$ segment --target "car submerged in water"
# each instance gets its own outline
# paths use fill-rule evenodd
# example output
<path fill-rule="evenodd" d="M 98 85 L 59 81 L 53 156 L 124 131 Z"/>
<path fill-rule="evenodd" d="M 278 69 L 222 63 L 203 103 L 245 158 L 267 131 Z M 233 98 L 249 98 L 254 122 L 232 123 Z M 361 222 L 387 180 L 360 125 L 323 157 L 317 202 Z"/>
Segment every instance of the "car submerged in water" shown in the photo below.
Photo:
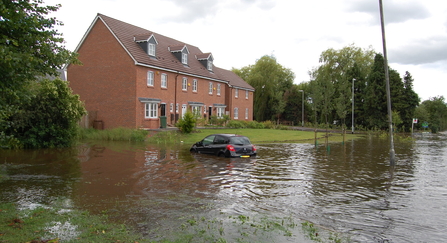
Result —
<path fill-rule="evenodd" d="M 206 154 L 212 154 L 216 155 L 220 157 L 249 157 L 256 156 L 257 153 L 256 148 L 250 141 L 248 137 L 243 136 L 234 134 L 214 134 L 206 137 L 202 140 L 194 144 L 190 149 L 191 152 Z"/>

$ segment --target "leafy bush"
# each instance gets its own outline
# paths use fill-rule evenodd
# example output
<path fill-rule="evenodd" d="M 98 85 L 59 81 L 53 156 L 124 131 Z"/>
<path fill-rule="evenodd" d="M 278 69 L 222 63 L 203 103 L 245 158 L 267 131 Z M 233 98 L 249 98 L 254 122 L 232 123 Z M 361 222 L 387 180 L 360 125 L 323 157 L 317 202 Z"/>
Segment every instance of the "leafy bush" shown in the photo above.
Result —
<path fill-rule="evenodd" d="M 43 80 L 30 86 L 31 92 L 31 98 L 21 104 L 20 111 L 11 117 L 14 125 L 6 132 L 10 135 L 12 135 L 19 140 L 21 145 L 26 148 L 66 147 L 73 143 L 77 134 L 77 124 L 80 119 L 86 112 L 82 103 L 79 99 L 79 95 L 74 95 L 69 87 L 67 82 L 59 79 L 53 80 Z"/>
<path fill-rule="evenodd" d="M 220 118 L 216 117 L 218 116 L 213 115 L 210 120 L 211 124 L 217 125 L 219 126 L 223 126 L 226 122 L 230 120 L 230 117 L 228 115 L 224 115 Z"/>
<path fill-rule="evenodd" d="M 235 120 L 231 120 L 227 123 L 227 127 L 232 128 L 247 128 L 247 126 L 246 122 L 242 121 Z"/>
<path fill-rule="evenodd" d="M 247 128 L 258 129 L 263 129 L 265 128 L 263 123 L 260 123 L 256 121 L 251 121 L 247 123 Z"/>
<path fill-rule="evenodd" d="M 266 129 L 274 129 L 276 126 L 277 125 L 273 122 L 269 120 L 268 121 L 264 121 L 263 124 Z"/>
<path fill-rule="evenodd" d="M 196 119 L 192 113 L 188 111 L 183 117 L 184 118 L 179 119 L 179 120 L 176 125 L 182 133 L 187 133 L 187 134 L 192 132 L 194 128 L 196 123 Z"/>

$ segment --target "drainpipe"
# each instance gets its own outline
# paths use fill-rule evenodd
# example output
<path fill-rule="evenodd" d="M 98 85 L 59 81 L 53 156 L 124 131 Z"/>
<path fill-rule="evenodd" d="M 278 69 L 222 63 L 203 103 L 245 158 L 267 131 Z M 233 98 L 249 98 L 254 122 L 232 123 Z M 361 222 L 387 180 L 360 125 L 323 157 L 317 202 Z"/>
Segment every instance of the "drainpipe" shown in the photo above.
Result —
<path fill-rule="evenodd" d="M 174 126 L 177 122 L 177 79 L 179 75 L 179 73 L 177 70 L 177 75 L 175 77 L 175 84 L 174 101 Z"/>

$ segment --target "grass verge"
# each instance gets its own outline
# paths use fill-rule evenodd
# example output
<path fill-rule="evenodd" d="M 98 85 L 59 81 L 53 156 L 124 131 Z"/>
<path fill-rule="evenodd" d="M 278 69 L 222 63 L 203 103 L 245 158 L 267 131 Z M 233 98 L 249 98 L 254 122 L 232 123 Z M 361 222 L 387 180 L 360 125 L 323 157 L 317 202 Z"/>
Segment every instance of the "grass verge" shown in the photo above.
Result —
<path fill-rule="evenodd" d="M 315 135 L 316 134 L 312 131 L 282 130 L 270 129 L 199 129 L 194 132 L 189 134 L 182 134 L 176 131 L 165 131 L 159 132 L 147 139 L 147 141 L 151 143 L 169 143 L 182 142 L 186 144 L 192 144 L 203 139 L 207 135 L 219 133 L 227 133 L 243 135 L 249 137 L 252 143 L 264 143 L 287 142 L 295 142 L 314 143 Z M 343 135 L 339 133 L 329 133 L 329 142 L 343 142 Z M 324 143 L 326 133 L 319 132 L 317 135 L 317 139 L 320 144 Z M 354 134 L 346 134 L 345 140 L 347 141 L 358 138 L 362 135 Z"/>

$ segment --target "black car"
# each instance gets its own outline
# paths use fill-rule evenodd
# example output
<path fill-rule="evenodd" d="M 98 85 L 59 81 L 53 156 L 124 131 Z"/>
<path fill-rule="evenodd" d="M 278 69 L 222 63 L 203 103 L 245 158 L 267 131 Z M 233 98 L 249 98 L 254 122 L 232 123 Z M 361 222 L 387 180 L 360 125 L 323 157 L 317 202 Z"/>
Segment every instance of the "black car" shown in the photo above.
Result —
<path fill-rule="evenodd" d="M 220 157 L 247 157 L 256 156 L 256 146 L 252 145 L 250 141 L 247 137 L 239 135 L 233 134 L 214 134 L 206 137 L 201 141 L 196 143 L 191 147 L 190 151 L 193 152 L 207 154 L 214 154 Z"/>

